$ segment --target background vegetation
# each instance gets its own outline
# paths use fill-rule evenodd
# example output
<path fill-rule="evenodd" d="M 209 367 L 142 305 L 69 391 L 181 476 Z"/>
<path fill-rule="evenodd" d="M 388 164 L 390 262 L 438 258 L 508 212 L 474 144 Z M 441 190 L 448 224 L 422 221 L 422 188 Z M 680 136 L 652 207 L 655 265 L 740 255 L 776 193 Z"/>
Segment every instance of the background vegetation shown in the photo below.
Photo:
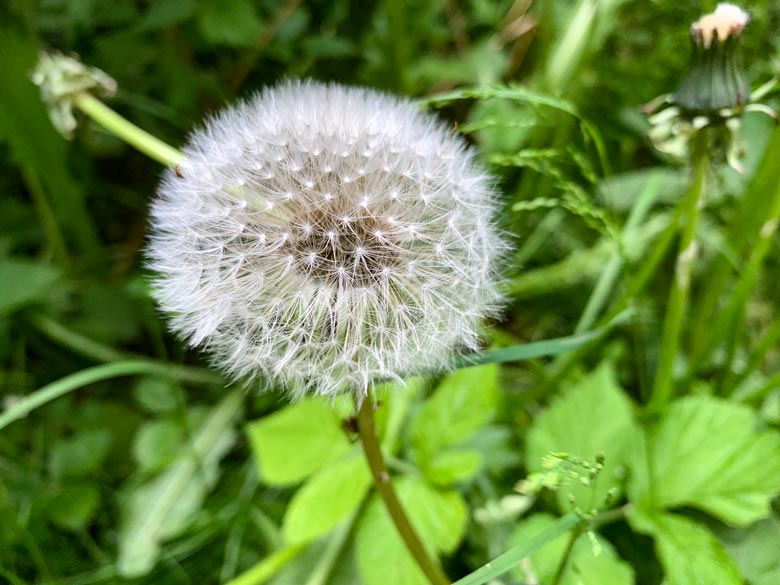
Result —
<path fill-rule="evenodd" d="M 775 236 L 759 254 L 761 228 L 771 224 L 780 192 L 780 133 L 766 115 L 744 115 L 745 173 L 713 164 L 701 223 L 691 302 L 675 367 L 677 399 L 651 415 L 645 409 L 658 359 L 660 332 L 676 256 L 674 242 L 688 170 L 651 148 L 641 105 L 675 88 L 687 67 L 689 24 L 715 3 L 686 0 L 449 0 L 363 1 L 236 0 L 6 0 L 0 6 L 0 395 L 6 410 L 39 388 L 75 373 L 79 388 L 0 429 L 0 582 L 49 584 L 134 583 L 416 584 L 424 581 L 404 551 L 375 495 L 358 447 L 340 423 L 352 406 L 307 400 L 288 407 L 280 394 L 248 395 L 241 405 L 202 364 L 202 357 L 169 336 L 150 298 L 142 256 L 148 205 L 160 173 L 160 167 L 85 120 L 70 143 L 55 132 L 28 74 L 40 49 L 58 48 L 108 72 L 120 85 L 111 107 L 175 146 L 209 112 L 283 77 L 306 77 L 367 85 L 427 98 L 478 145 L 506 197 L 505 225 L 516 234 L 516 251 L 507 270 L 513 303 L 490 336 L 497 347 L 597 331 L 564 354 L 562 342 L 547 349 L 556 356 L 463 369 L 441 379 L 413 380 L 406 389 L 387 393 L 378 416 L 398 490 L 426 544 L 440 555 L 451 578 L 464 576 L 515 544 L 526 542 L 570 510 L 598 511 L 592 534 L 578 538 L 558 576 L 568 536 L 562 534 L 496 583 L 687 584 L 780 584 L 780 349 L 780 247 Z M 776 75 L 780 48 L 780 5 L 764 0 L 747 7 L 753 16 L 742 43 L 753 86 Z M 566 452 L 593 464 L 601 451 L 606 464 L 593 487 L 576 481 L 523 496 L 514 487 L 522 478 L 553 485 L 584 468 L 575 459 L 541 467 L 549 452 Z M 97 384 L 85 370 L 106 362 Z"/>

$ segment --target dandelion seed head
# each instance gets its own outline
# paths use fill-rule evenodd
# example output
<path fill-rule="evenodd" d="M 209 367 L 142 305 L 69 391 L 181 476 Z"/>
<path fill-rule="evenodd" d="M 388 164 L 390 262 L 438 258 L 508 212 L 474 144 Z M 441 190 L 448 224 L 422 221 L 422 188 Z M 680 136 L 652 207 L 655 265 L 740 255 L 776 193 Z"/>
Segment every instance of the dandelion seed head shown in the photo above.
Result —
<path fill-rule="evenodd" d="M 261 92 L 251 100 L 221 112 L 189 137 L 181 175 L 167 172 L 152 208 L 152 224 L 148 255 L 155 274 L 154 295 L 169 318 L 173 330 L 210 354 L 214 363 L 236 379 L 250 379 L 284 387 L 298 397 L 307 393 L 331 395 L 347 390 L 363 396 L 369 384 L 380 379 L 398 379 L 420 371 L 444 369 L 457 352 L 478 349 L 480 321 L 496 314 L 503 302 L 498 291 L 497 267 L 507 248 L 506 239 L 496 225 L 497 201 L 489 177 L 479 168 L 464 141 L 443 124 L 407 100 L 364 89 L 311 82 L 290 82 Z"/>

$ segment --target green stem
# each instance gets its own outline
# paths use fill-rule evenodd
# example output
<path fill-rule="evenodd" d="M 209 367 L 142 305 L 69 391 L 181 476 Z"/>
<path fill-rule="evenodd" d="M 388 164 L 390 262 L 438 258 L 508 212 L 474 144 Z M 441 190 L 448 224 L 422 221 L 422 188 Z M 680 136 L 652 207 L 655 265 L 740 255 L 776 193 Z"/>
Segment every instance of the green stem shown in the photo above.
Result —
<path fill-rule="evenodd" d="M 631 211 L 622 232 L 621 248 L 615 251 L 599 278 L 584 309 L 575 329 L 575 333 L 581 333 L 591 328 L 596 321 L 598 315 L 606 304 L 615 287 L 617 279 L 625 261 L 625 254 L 621 252 L 625 242 L 631 233 L 640 226 L 649 212 L 659 192 L 660 174 L 656 173 L 650 176 Z"/>
<path fill-rule="evenodd" d="M 708 137 L 705 129 L 692 139 L 693 165 L 693 175 L 690 189 L 682 203 L 685 219 L 681 234 L 674 278 L 668 299 L 661 340 L 659 361 L 649 403 L 650 410 L 661 412 L 672 396 L 673 392 L 674 364 L 679 351 L 682 328 L 686 314 L 690 290 L 693 264 L 696 256 L 696 235 L 700 213 L 701 201 L 710 160 L 707 150 Z"/>
<path fill-rule="evenodd" d="M 583 521 L 580 517 L 572 512 L 558 519 L 555 523 L 528 542 L 514 547 L 460 580 L 456 581 L 453 585 L 482 585 L 516 567 L 520 561 L 579 525 Z"/>
<path fill-rule="evenodd" d="M 436 562 L 431 558 L 413 527 L 392 485 L 377 436 L 374 418 L 374 402 L 370 391 L 358 409 L 357 414 L 357 420 L 358 432 L 368 464 L 371 470 L 375 486 L 402 540 L 424 574 L 432 585 L 449 585 L 450 581 Z"/>
<path fill-rule="evenodd" d="M 87 385 L 101 381 L 118 377 L 142 374 L 150 374 L 169 375 L 175 377 L 182 375 L 179 367 L 159 364 L 145 360 L 127 360 L 91 367 L 69 375 L 42 387 L 17 402 L 0 415 L 0 431 L 11 423 L 25 416 L 35 409 L 55 399 Z"/>
<path fill-rule="evenodd" d="M 553 579 L 551 583 L 554 585 L 560 585 L 561 582 L 574 548 L 576 542 L 583 532 L 582 526 L 577 526 L 572 530 L 565 548 L 563 555 L 560 560 Z"/>
<path fill-rule="evenodd" d="M 74 98 L 74 103 L 80 110 L 105 129 L 151 158 L 168 167 L 174 167 L 182 163 L 184 157 L 181 152 L 163 142 L 154 136 L 136 126 L 115 112 L 89 93 L 82 93 Z"/>
<path fill-rule="evenodd" d="M 255 565 L 240 575 L 228 582 L 226 585 L 260 585 L 270 579 L 276 574 L 288 563 L 304 551 L 309 542 L 303 542 L 288 546 L 272 553 Z"/>
<path fill-rule="evenodd" d="M 144 361 L 152 366 L 161 370 L 165 370 L 166 374 L 182 382 L 210 384 L 224 384 L 224 379 L 210 369 L 169 363 L 150 359 L 127 352 L 123 352 L 102 344 L 69 329 L 56 321 L 42 315 L 37 315 L 31 319 L 36 328 L 52 340 L 81 355 L 99 362 L 114 362 L 122 360 L 132 360 Z"/>

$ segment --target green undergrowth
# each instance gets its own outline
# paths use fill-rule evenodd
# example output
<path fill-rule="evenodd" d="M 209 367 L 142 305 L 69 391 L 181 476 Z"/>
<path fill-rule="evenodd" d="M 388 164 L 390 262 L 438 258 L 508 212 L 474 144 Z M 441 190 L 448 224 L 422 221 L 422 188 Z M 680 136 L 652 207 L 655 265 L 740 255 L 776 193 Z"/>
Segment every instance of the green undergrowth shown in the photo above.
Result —
<path fill-rule="evenodd" d="M 536 583 L 540 585 L 774 585 L 780 582 L 780 251 L 775 231 L 780 193 L 780 130 L 762 113 L 743 115 L 744 173 L 736 173 L 717 158 L 708 170 L 690 297 L 672 370 L 672 397 L 658 409 L 649 409 L 676 254 L 689 169 L 652 149 L 641 105 L 675 88 L 687 65 L 689 24 L 715 2 L 619 0 L 556 0 L 529 4 L 504 0 L 374 2 L 269 0 L 48 0 L 7 0 L 0 13 L 0 583 L 35 584 L 425 585 L 425 579 L 402 544 L 374 488 L 350 421 L 355 405 L 346 397 L 286 402 L 281 393 L 227 384 L 202 356 L 168 334 L 151 298 L 143 251 L 149 205 L 161 168 L 84 119 L 69 142 L 55 132 L 28 74 L 41 48 L 73 52 L 118 80 L 119 93 L 108 105 L 175 147 L 208 113 L 283 77 L 306 77 L 367 85 L 412 96 L 466 136 L 495 177 L 504 202 L 503 228 L 513 234 L 513 251 L 504 268 L 509 308 L 486 332 L 486 351 L 459 360 L 449 375 L 426 375 L 380 389 L 376 422 L 393 483 L 425 546 L 457 585 Z M 754 87 L 778 73 L 780 9 L 769 1 L 754 2 L 742 47 L 749 79 Z"/>

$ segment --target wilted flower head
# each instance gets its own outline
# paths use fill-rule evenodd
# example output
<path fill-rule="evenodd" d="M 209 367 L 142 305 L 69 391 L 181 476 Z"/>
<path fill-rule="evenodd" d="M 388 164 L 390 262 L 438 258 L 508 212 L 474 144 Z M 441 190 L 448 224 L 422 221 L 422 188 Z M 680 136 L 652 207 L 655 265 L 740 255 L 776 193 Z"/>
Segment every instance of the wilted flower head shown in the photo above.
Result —
<path fill-rule="evenodd" d="M 758 102 L 774 86 L 772 81 L 752 93 L 739 62 L 740 37 L 749 19 L 748 13 L 733 4 L 719 3 L 714 12 L 702 16 L 691 25 L 692 59 L 688 71 L 674 94 L 661 96 L 646 106 L 648 113 L 656 112 L 649 119 L 652 126 L 648 136 L 660 151 L 685 160 L 690 154 L 692 140 L 707 133 L 707 148 L 724 157 L 730 166 L 741 172 L 742 168 L 740 160 L 745 151 L 739 136 L 741 114 L 746 111 L 759 111 L 775 117 L 771 109 Z"/>
<path fill-rule="evenodd" d="M 420 112 L 411 102 L 369 90 L 307 82 L 294 82 L 267 89 L 249 101 L 223 111 L 191 136 L 180 172 L 167 172 L 152 210 L 151 265 L 158 272 L 154 294 L 171 318 L 172 327 L 193 345 L 206 347 L 216 364 L 237 379 L 257 378 L 284 386 L 298 396 L 306 392 L 330 394 L 349 389 L 361 396 L 374 380 L 397 378 L 423 369 L 443 369 L 457 350 L 477 347 L 479 322 L 499 308 L 495 260 L 506 250 L 495 220 L 497 205 L 489 178 L 479 169 L 465 143 L 431 115 Z"/>

